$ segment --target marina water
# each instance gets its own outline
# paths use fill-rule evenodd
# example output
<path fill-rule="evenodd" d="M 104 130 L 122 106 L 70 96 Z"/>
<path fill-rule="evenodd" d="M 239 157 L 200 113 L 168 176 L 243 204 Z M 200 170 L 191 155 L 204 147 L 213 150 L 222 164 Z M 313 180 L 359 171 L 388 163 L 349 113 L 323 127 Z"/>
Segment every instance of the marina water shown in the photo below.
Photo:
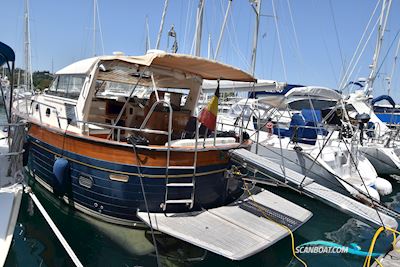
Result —
<path fill-rule="evenodd" d="M 150 231 L 124 228 L 99 221 L 75 211 L 36 184 L 27 176 L 34 191 L 81 261 L 84 266 L 156 266 L 157 262 Z M 376 229 L 346 215 L 328 206 L 310 198 L 282 188 L 268 187 L 267 189 L 312 211 L 314 215 L 310 221 L 296 231 L 294 235 L 296 246 L 307 242 L 319 240 L 328 241 L 350 247 L 358 246 L 363 251 L 368 251 L 369 246 Z M 33 208 L 27 196 L 24 195 L 14 235 L 14 240 L 5 266 L 74 266 L 69 257 L 39 212 Z M 271 247 L 243 261 L 235 262 L 163 234 L 156 234 L 157 245 L 161 262 L 165 266 L 303 266 L 292 255 L 290 238 L 286 237 Z M 348 254 L 298 254 L 310 266 L 362 266 L 365 257 Z M 400 182 L 388 177 L 392 181 L 394 193 L 383 198 L 384 202 L 397 211 L 400 211 Z M 375 247 L 375 252 L 385 252 L 391 245 L 392 236 L 381 236 Z M 5 120 L 3 110 L 0 110 L 0 122 Z"/>

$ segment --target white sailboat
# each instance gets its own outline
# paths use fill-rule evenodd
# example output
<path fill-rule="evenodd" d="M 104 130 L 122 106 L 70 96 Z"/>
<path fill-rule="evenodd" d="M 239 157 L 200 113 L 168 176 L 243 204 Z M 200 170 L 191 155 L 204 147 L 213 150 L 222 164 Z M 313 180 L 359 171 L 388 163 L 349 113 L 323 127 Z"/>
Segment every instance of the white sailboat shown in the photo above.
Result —
<path fill-rule="evenodd" d="M 258 99 L 245 99 L 234 105 L 228 114 L 219 118 L 220 131 L 234 130 L 243 127 L 249 134 L 255 143 L 252 148 L 253 152 L 311 178 L 316 182 L 328 188 L 359 199 L 365 199 L 365 197 L 371 197 L 379 201 L 381 195 L 385 195 L 393 191 L 390 183 L 384 179 L 379 178 L 374 168 L 366 157 L 359 151 L 357 146 L 353 146 L 350 139 L 345 141 L 343 136 L 333 127 L 324 129 L 320 123 L 322 116 L 321 110 L 333 110 L 342 98 L 340 94 L 327 88 L 315 87 L 304 87 L 290 90 L 286 95 L 278 97 Z M 269 118 L 276 122 L 273 133 L 264 128 Z M 332 131 L 329 135 L 327 130 Z"/>
<path fill-rule="evenodd" d="M 12 151 L 8 137 L 8 132 L 0 131 L 0 266 L 3 266 L 7 257 L 11 243 L 17 218 L 21 201 L 23 187 L 19 182 L 18 184 L 17 174 L 15 166 L 8 170 L 11 164 L 15 163 L 15 157 L 20 153 L 14 153 Z M 13 74 L 15 58 L 15 54 L 11 48 L 3 43 L 0 42 L 0 65 L 6 64 L 10 72 L 11 81 L 13 82 Z M 1 128 L 5 126 L 8 127 L 9 132 L 13 127 L 9 124 L 4 124 Z M 10 124 L 10 117 L 11 119 L 10 113 L 6 112 L 7 119 Z M 12 82 L 11 82 L 10 91 L 14 88 Z"/>

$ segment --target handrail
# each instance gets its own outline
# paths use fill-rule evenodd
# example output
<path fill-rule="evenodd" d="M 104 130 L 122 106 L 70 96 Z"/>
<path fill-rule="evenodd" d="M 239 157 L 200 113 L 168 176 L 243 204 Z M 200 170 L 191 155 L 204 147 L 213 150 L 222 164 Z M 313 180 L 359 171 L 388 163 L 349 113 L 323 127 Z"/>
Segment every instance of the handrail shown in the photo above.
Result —
<path fill-rule="evenodd" d="M 129 127 L 119 126 L 115 125 L 107 124 L 96 122 L 85 121 L 79 120 L 75 120 L 75 122 L 84 124 L 84 126 L 89 125 L 93 125 L 110 128 L 111 129 L 123 130 L 128 131 L 143 132 L 153 134 L 159 134 L 168 135 L 168 132 L 166 131 L 159 130 L 145 129 L 141 129 Z M 68 120 L 69 118 L 60 116 L 59 118 L 63 120 Z"/>
<path fill-rule="evenodd" d="M 40 105 L 42 105 L 46 107 L 54 109 L 56 114 L 58 125 L 60 129 L 61 127 L 61 126 L 59 118 L 60 117 L 58 111 L 55 107 L 50 105 L 34 99 L 31 99 L 31 113 L 33 116 L 33 109 L 32 107 L 34 103 L 36 103 Z M 40 121 L 42 124 L 42 116 L 40 107 L 38 108 L 39 112 Z"/>

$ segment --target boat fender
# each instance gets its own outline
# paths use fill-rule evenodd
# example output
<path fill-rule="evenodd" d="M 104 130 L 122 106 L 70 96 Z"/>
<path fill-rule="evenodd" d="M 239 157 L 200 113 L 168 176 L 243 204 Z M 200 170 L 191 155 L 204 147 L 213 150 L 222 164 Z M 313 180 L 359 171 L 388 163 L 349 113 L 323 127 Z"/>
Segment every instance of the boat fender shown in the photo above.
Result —
<path fill-rule="evenodd" d="M 54 173 L 53 182 L 53 190 L 54 194 L 61 196 L 67 192 L 68 184 L 68 183 L 70 179 L 70 174 L 69 161 L 64 158 L 59 158 L 54 162 L 53 169 L 53 175 Z"/>
<path fill-rule="evenodd" d="M 376 179 L 375 186 L 376 189 L 380 195 L 387 195 L 391 193 L 392 193 L 392 186 L 390 182 L 387 180 L 379 177 Z"/>

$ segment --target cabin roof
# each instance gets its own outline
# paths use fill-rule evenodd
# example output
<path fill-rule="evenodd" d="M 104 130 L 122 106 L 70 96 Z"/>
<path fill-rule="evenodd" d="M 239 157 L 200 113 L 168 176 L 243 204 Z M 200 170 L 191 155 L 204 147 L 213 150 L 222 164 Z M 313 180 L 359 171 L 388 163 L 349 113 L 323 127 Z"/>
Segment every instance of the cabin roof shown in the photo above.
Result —
<path fill-rule="evenodd" d="M 151 53 L 141 56 L 125 56 L 119 55 L 109 56 L 105 56 L 90 58 L 76 62 L 56 72 L 56 74 L 88 74 L 93 67 L 97 62 L 119 60 L 124 62 L 146 66 L 151 66 L 167 68 L 173 70 L 191 74 L 198 76 L 204 79 L 213 80 L 221 79 L 222 80 L 226 80 L 250 82 L 256 81 L 256 79 L 250 74 L 232 66 L 221 63 L 216 61 L 190 55 L 180 54 L 173 54 L 156 52 L 158 53 Z"/>

